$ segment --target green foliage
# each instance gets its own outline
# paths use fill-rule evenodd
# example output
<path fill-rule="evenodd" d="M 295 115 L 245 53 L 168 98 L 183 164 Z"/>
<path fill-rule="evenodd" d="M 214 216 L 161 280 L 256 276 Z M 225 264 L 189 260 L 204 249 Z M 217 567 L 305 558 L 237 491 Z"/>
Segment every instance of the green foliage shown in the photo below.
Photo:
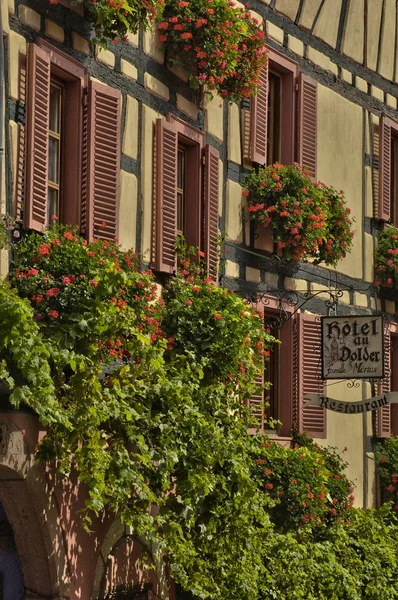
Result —
<path fill-rule="evenodd" d="M 208 92 L 218 94 L 222 97 L 237 101 L 257 93 L 260 74 L 267 60 L 264 42 L 264 33 L 261 23 L 250 15 L 248 10 L 236 7 L 234 2 L 226 0 L 167 0 L 162 22 L 158 24 L 160 40 L 168 50 L 170 61 L 183 69 L 187 72 L 191 86 L 195 89 L 205 85 Z"/>
<path fill-rule="evenodd" d="M 14 249 L 15 263 L 8 283 L 0 281 L 0 380 L 10 386 L 13 405 L 24 403 L 35 411 L 48 430 L 38 449 L 38 459 L 55 459 L 62 475 L 75 470 L 88 491 L 84 521 L 89 528 L 92 516 L 107 507 L 138 533 L 155 542 L 170 567 L 171 576 L 195 597 L 212 600 L 324 599 L 372 600 L 396 597 L 398 535 L 394 513 L 387 504 L 380 512 L 351 509 L 349 483 L 343 472 L 345 463 L 333 449 L 320 448 L 305 436 L 294 436 L 296 447 L 291 450 L 257 436 L 247 436 L 250 416 L 245 404 L 272 337 L 263 330 L 261 315 L 233 294 L 218 288 L 203 273 L 200 260 L 191 250 L 180 257 L 181 267 L 164 292 L 164 299 L 158 297 L 152 274 L 139 266 L 139 258 L 132 253 L 122 253 L 116 244 L 98 241 L 88 244 L 69 228 L 57 227 L 42 234 L 22 232 L 21 240 Z M 396 465 L 396 439 L 380 448 L 380 465 Z"/>
<path fill-rule="evenodd" d="M 251 171 L 243 183 L 248 188 L 242 192 L 248 196 L 248 211 L 251 219 L 259 225 L 272 227 L 276 246 L 285 260 L 310 260 L 315 264 L 323 263 L 334 266 L 349 252 L 352 246 L 353 231 L 352 230 L 353 220 L 350 216 L 350 210 L 346 205 L 343 192 L 337 192 L 334 188 L 326 186 L 322 182 L 312 183 L 309 171 L 299 165 L 289 166 L 276 164 Z"/>
<path fill-rule="evenodd" d="M 377 238 L 377 246 L 374 259 L 375 269 L 375 285 L 395 286 L 396 287 L 398 283 L 398 229 L 395 227 L 389 227 L 380 231 Z"/>
<path fill-rule="evenodd" d="M 386 439 L 378 445 L 376 456 L 381 487 L 382 497 L 384 500 L 393 501 L 393 510 L 398 511 L 398 437 L 392 437 Z"/>
<path fill-rule="evenodd" d="M 326 540 L 317 543 L 310 538 L 297 539 L 293 534 L 271 536 L 267 541 L 264 559 L 267 565 L 267 571 L 262 581 L 259 599 L 264 600 L 374 600 L 398 598 L 398 590 L 396 586 L 398 547 L 398 530 L 397 523 L 391 521 L 391 514 L 387 505 L 381 511 L 354 509 L 350 510 L 350 527 L 338 526 L 331 529 Z"/>
<path fill-rule="evenodd" d="M 262 364 L 262 353 L 270 336 L 263 331 L 259 315 L 237 297 L 214 287 L 202 274 L 199 264 L 189 264 L 192 275 L 184 268 L 170 285 L 164 300 L 157 297 L 152 273 L 142 270 L 134 253 L 121 253 L 116 244 L 99 241 L 87 243 L 68 227 L 55 227 L 41 234 L 24 232 L 14 251 L 15 260 L 8 284 L 2 283 L 0 308 L 2 333 L 0 378 L 14 387 L 11 400 L 15 405 L 22 401 L 35 410 L 48 429 L 38 449 L 38 459 L 56 460 L 62 474 L 68 475 L 74 469 L 89 491 L 84 520 L 89 528 L 92 513 L 98 514 L 106 506 L 142 535 L 156 543 L 167 559 L 174 577 L 199 597 L 219 599 L 229 597 L 255 599 L 258 581 L 263 568 L 260 551 L 262 538 L 271 527 L 265 508 L 271 500 L 258 491 L 252 476 L 255 440 L 246 435 L 250 415 L 241 402 L 253 388 L 252 382 Z M 192 316 L 196 339 L 189 344 L 188 320 Z M 235 326 L 241 338 L 230 342 Z"/>
<path fill-rule="evenodd" d="M 261 456 L 257 453 L 256 467 L 254 476 L 260 488 L 275 499 L 275 505 L 271 511 L 271 518 L 278 530 L 285 531 L 294 530 L 311 531 L 315 537 L 322 537 L 333 522 L 341 523 L 347 519 L 347 515 L 354 498 L 350 495 L 353 490 L 350 483 L 344 473 L 344 469 L 347 465 L 333 449 L 320 447 L 309 438 L 302 435 L 296 437 L 296 445 L 292 450 L 270 440 L 263 441 Z"/>

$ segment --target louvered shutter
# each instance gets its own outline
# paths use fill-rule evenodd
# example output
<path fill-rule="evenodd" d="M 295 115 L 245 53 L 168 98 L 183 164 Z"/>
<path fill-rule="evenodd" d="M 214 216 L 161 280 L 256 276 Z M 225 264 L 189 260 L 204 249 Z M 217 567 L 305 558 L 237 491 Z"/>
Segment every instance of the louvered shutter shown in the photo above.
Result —
<path fill-rule="evenodd" d="M 120 189 L 120 111 L 121 95 L 120 91 L 90 80 L 89 91 L 88 124 L 87 199 L 85 203 L 85 222 L 86 236 L 89 240 L 95 238 L 113 240 L 118 234 L 119 193 Z"/>
<path fill-rule="evenodd" d="M 175 244 L 177 233 L 177 166 L 178 144 L 178 134 L 173 124 L 163 119 L 158 119 L 156 125 L 156 148 L 155 199 L 155 252 L 154 261 L 155 269 L 162 272 L 173 273 L 176 267 L 176 259 Z"/>
<path fill-rule="evenodd" d="M 49 118 L 50 76 L 50 58 L 44 50 L 34 44 L 29 44 L 28 51 L 28 95 L 26 131 L 26 167 L 24 221 L 26 227 L 41 231 L 48 223 L 48 174 Z"/>
<path fill-rule="evenodd" d="M 208 145 L 205 149 L 204 196 L 204 248 L 207 271 L 210 277 L 216 282 L 218 274 L 218 261 L 219 257 L 217 241 L 219 230 L 218 232 L 219 215 L 218 217 L 219 194 L 219 152 L 213 147 Z"/>
<path fill-rule="evenodd" d="M 317 83 L 313 80 L 300 73 L 299 82 L 299 130 L 298 134 L 299 162 L 309 169 L 313 178 L 316 178 L 317 164 Z"/>
<path fill-rule="evenodd" d="M 391 123 L 385 116 L 381 116 L 380 121 L 379 134 L 380 138 L 379 145 L 379 187 L 378 218 L 389 222 L 391 215 Z"/>
<path fill-rule="evenodd" d="M 396 334 L 391 336 L 391 387 L 392 391 L 398 391 L 398 337 Z M 390 406 L 391 414 L 391 434 L 396 436 L 398 433 L 398 404 L 393 404 Z"/>
<path fill-rule="evenodd" d="M 251 98 L 250 117 L 251 123 L 250 150 L 251 160 L 261 165 L 266 164 L 267 146 L 267 132 L 268 110 L 268 61 L 261 71 L 259 82 L 261 86 L 257 95 Z"/>
<path fill-rule="evenodd" d="M 385 372 L 385 377 L 379 385 L 379 394 L 387 393 L 391 391 L 391 335 L 389 329 L 385 327 L 384 334 L 384 350 Z M 376 420 L 377 428 L 377 436 L 383 438 L 390 437 L 391 429 L 391 405 L 387 405 L 377 410 Z"/>
<path fill-rule="evenodd" d="M 89 210 L 88 205 L 88 171 L 89 149 L 88 122 L 88 96 L 87 91 L 83 96 L 82 123 L 82 182 L 80 212 L 80 229 L 81 233 L 84 237 L 88 237 L 88 214 Z"/>
<path fill-rule="evenodd" d="M 316 438 L 326 438 L 326 410 L 318 406 L 304 406 L 304 396 L 309 393 L 323 394 L 325 390 L 324 382 L 320 379 L 321 373 L 321 332 L 319 318 L 313 315 L 298 314 L 295 318 L 294 329 L 294 402 L 295 406 L 293 412 L 295 426 L 300 433 L 304 431 Z"/>
<path fill-rule="evenodd" d="M 256 385 L 256 388 L 248 402 L 248 405 L 253 417 L 254 417 L 257 422 L 257 426 L 253 428 L 249 429 L 249 434 L 264 433 L 264 388 L 263 390 L 264 382 L 264 368 L 263 371 L 257 376 L 255 381 Z"/>

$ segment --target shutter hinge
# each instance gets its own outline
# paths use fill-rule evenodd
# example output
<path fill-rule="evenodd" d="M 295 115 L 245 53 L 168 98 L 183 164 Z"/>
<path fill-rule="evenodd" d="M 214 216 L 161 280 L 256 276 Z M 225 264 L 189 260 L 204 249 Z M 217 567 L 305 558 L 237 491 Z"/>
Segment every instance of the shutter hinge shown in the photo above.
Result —
<path fill-rule="evenodd" d="M 83 96 L 82 101 L 83 107 L 87 107 L 88 105 L 88 91 L 86 88 L 83 92 Z"/>
<path fill-rule="evenodd" d="M 202 159 L 202 164 L 203 166 L 206 165 L 206 158 L 205 154 L 203 154 Z"/>
<path fill-rule="evenodd" d="M 298 81 L 296 81 L 295 86 L 295 91 L 298 92 L 299 90 L 299 85 Z"/>

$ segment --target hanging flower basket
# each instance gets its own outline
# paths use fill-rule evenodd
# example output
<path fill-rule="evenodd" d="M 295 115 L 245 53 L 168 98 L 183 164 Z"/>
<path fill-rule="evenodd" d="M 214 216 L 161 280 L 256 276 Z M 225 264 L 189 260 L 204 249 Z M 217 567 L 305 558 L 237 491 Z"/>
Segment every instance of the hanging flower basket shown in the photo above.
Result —
<path fill-rule="evenodd" d="M 167 0 L 163 19 L 158 25 L 160 39 L 168 53 L 168 61 L 187 72 L 190 84 L 195 90 L 204 85 L 210 94 L 218 94 L 222 97 L 237 101 L 256 94 L 261 71 L 267 60 L 264 43 L 264 32 L 259 22 L 251 16 L 248 11 L 235 7 L 234 1 L 220 0 L 201 0 L 189 1 Z"/>
<path fill-rule="evenodd" d="M 116 43 L 118 39 L 125 42 L 129 33 L 135 34 L 141 25 L 144 29 L 150 28 L 158 15 L 162 12 L 164 4 L 164 0 L 73 0 L 70 2 L 78 7 L 87 7 L 87 13 L 94 21 L 94 25 L 96 38 L 95 41 L 101 46 L 106 48 L 108 41 Z M 49 4 L 58 4 L 60 0 L 49 0 Z"/>
<path fill-rule="evenodd" d="M 310 261 L 316 264 L 322 263 L 333 266 L 349 252 L 352 246 L 353 231 L 352 230 L 353 220 L 350 216 L 350 210 L 346 205 L 343 192 L 338 192 L 320 182 L 313 183 L 307 170 L 300 165 L 288 166 L 274 164 L 251 172 L 245 179 L 243 195 L 248 197 L 248 213 L 251 219 L 259 225 L 272 228 L 275 244 L 283 259 L 291 261 Z"/>
<path fill-rule="evenodd" d="M 398 287 L 398 229 L 394 227 L 389 227 L 379 232 L 377 239 L 377 249 L 376 249 L 374 262 L 375 266 L 375 285 L 380 285 L 386 288 Z"/>

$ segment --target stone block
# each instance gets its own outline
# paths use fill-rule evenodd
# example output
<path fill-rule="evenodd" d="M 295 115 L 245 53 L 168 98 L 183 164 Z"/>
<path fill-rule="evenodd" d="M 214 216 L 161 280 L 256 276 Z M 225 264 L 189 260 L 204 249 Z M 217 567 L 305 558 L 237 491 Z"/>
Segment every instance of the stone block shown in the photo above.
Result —
<path fill-rule="evenodd" d="M 354 305 L 358 307 L 367 308 L 368 306 L 368 296 L 365 294 L 357 292 L 354 292 Z"/>
<path fill-rule="evenodd" d="M 384 91 L 376 86 L 371 85 L 371 95 L 375 98 L 382 102 L 384 102 Z"/>
<path fill-rule="evenodd" d="M 195 121 L 196 121 L 198 117 L 198 113 L 196 104 L 190 101 L 183 96 L 177 92 L 176 99 L 177 109 L 190 118 Z"/>
<path fill-rule="evenodd" d="M 355 87 L 361 91 L 365 93 L 368 93 L 368 82 L 362 78 L 358 76 L 356 76 L 355 79 Z"/>
<path fill-rule="evenodd" d="M 299 5 L 299 0 L 276 0 L 275 6 L 275 10 L 280 13 L 287 17 L 291 20 L 294 21 L 296 17 Z"/>
<path fill-rule="evenodd" d="M 318 51 L 313 48 L 308 46 L 307 49 L 307 58 L 312 62 L 322 68 L 326 70 L 329 70 L 330 66 L 330 58 L 324 54 Z"/>
<path fill-rule="evenodd" d="M 254 283 L 260 283 L 260 270 L 255 268 L 250 267 L 246 267 L 245 271 L 246 281 Z"/>
<path fill-rule="evenodd" d="M 86 55 L 89 55 L 90 49 L 90 45 L 89 41 L 81 36 L 75 32 L 72 32 L 72 43 L 74 50 Z"/>
<path fill-rule="evenodd" d="M 126 60 L 122 58 L 121 61 L 121 73 L 132 80 L 136 82 L 138 75 L 137 67 L 131 63 Z"/>
<path fill-rule="evenodd" d="M 267 37 L 271 39 L 277 43 L 281 45 L 283 45 L 284 37 L 284 30 L 279 27 L 275 25 L 269 21 L 267 21 L 266 24 L 266 33 Z"/>
<path fill-rule="evenodd" d="M 291 51 L 300 56 L 304 56 L 304 51 L 305 47 L 303 42 L 300 40 L 294 37 L 295 36 L 288 35 L 288 47 Z"/>
<path fill-rule="evenodd" d="M 351 85 L 352 85 L 352 79 L 353 81 L 352 73 L 349 71 L 343 68 L 341 70 L 341 77 L 343 81 Z"/>
<path fill-rule="evenodd" d="M 243 239 L 242 224 L 242 188 L 238 183 L 231 180 L 227 180 L 227 187 L 226 194 L 227 192 L 226 215 L 226 235 L 231 240 L 241 243 Z"/>
<path fill-rule="evenodd" d="M 131 158 L 136 160 L 138 157 L 138 102 L 135 98 L 127 95 L 126 104 L 126 117 L 123 135 L 122 149 L 122 153 Z"/>
<path fill-rule="evenodd" d="M 228 107 L 228 160 L 235 163 L 239 165 L 241 164 L 241 146 L 240 123 L 240 109 L 236 103 L 230 103 Z"/>
<path fill-rule="evenodd" d="M 397 108 L 397 99 L 396 97 L 391 95 L 392 94 L 387 94 L 386 97 L 386 101 L 388 106 L 396 110 Z"/>
<path fill-rule="evenodd" d="M 119 221 L 119 239 L 122 249 L 136 248 L 136 232 L 137 210 L 137 179 L 135 175 L 122 170 L 120 176 L 120 183 L 121 187 L 120 196 Z"/>
<path fill-rule="evenodd" d="M 164 52 L 161 46 L 161 42 L 159 40 L 159 34 L 157 30 L 148 30 L 144 32 L 143 39 L 143 47 L 144 53 L 151 57 L 160 64 L 164 64 Z"/>
<path fill-rule="evenodd" d="M 45 35 L 48 37 L 53 39 L 58 42 L 63 43 L 65 38 L 64 29 L 55 23 L 50 20 L 46 19 L 45 22 Z"/>
<path fill-rule="evenodd" d="M 41 25 L 41 15 L 32 9 L 25 5 L 19 5 L 18 10 L 18 16 L 21 23 L 37 31 L 40 31 Z"/>
<path fill-rule="evenodd" d="M 206 94 L 204 103 L 205 111 L 205 130 L 211 134 L 219 141 L 223 141 L 224 136 L 223 121 L 224 100 L 220 97 L 216 96 L 212 99 Z"/>
<path fill-rule="evenodd" d="M 9 80 L 9 94 L 12 99 L 17 100 L 19 99 L 19 84 L 20 62 L 20 55 L 26 55 L 26 39 L 22 36 L 11 30 L 9 34 L 9 65 L 8 63 L 9 70 L 8 74 Z"/>
<path fill-rule="evenodd" d="M 115 55 L 111 52 L 108 50 L 101 48 L 97 47 L 97 60 L 102 63 L 111 68 L 114 68 L 115 64 Z"/>
<path fill-rule="evenodd" d="M 157 79 L 147 72 L 145 72 L 144 77 L 144 87 L 149 91 L 167 101 L 169 101 L 169 88 Z"/>
<path fill-rule="evenodd" d="M 238 279 L 240 274 L 239 264 L 236 263 L 229 260 L 227 260 L 225 264 L 225 275 L 227 278 L 231 278 Z"/>

